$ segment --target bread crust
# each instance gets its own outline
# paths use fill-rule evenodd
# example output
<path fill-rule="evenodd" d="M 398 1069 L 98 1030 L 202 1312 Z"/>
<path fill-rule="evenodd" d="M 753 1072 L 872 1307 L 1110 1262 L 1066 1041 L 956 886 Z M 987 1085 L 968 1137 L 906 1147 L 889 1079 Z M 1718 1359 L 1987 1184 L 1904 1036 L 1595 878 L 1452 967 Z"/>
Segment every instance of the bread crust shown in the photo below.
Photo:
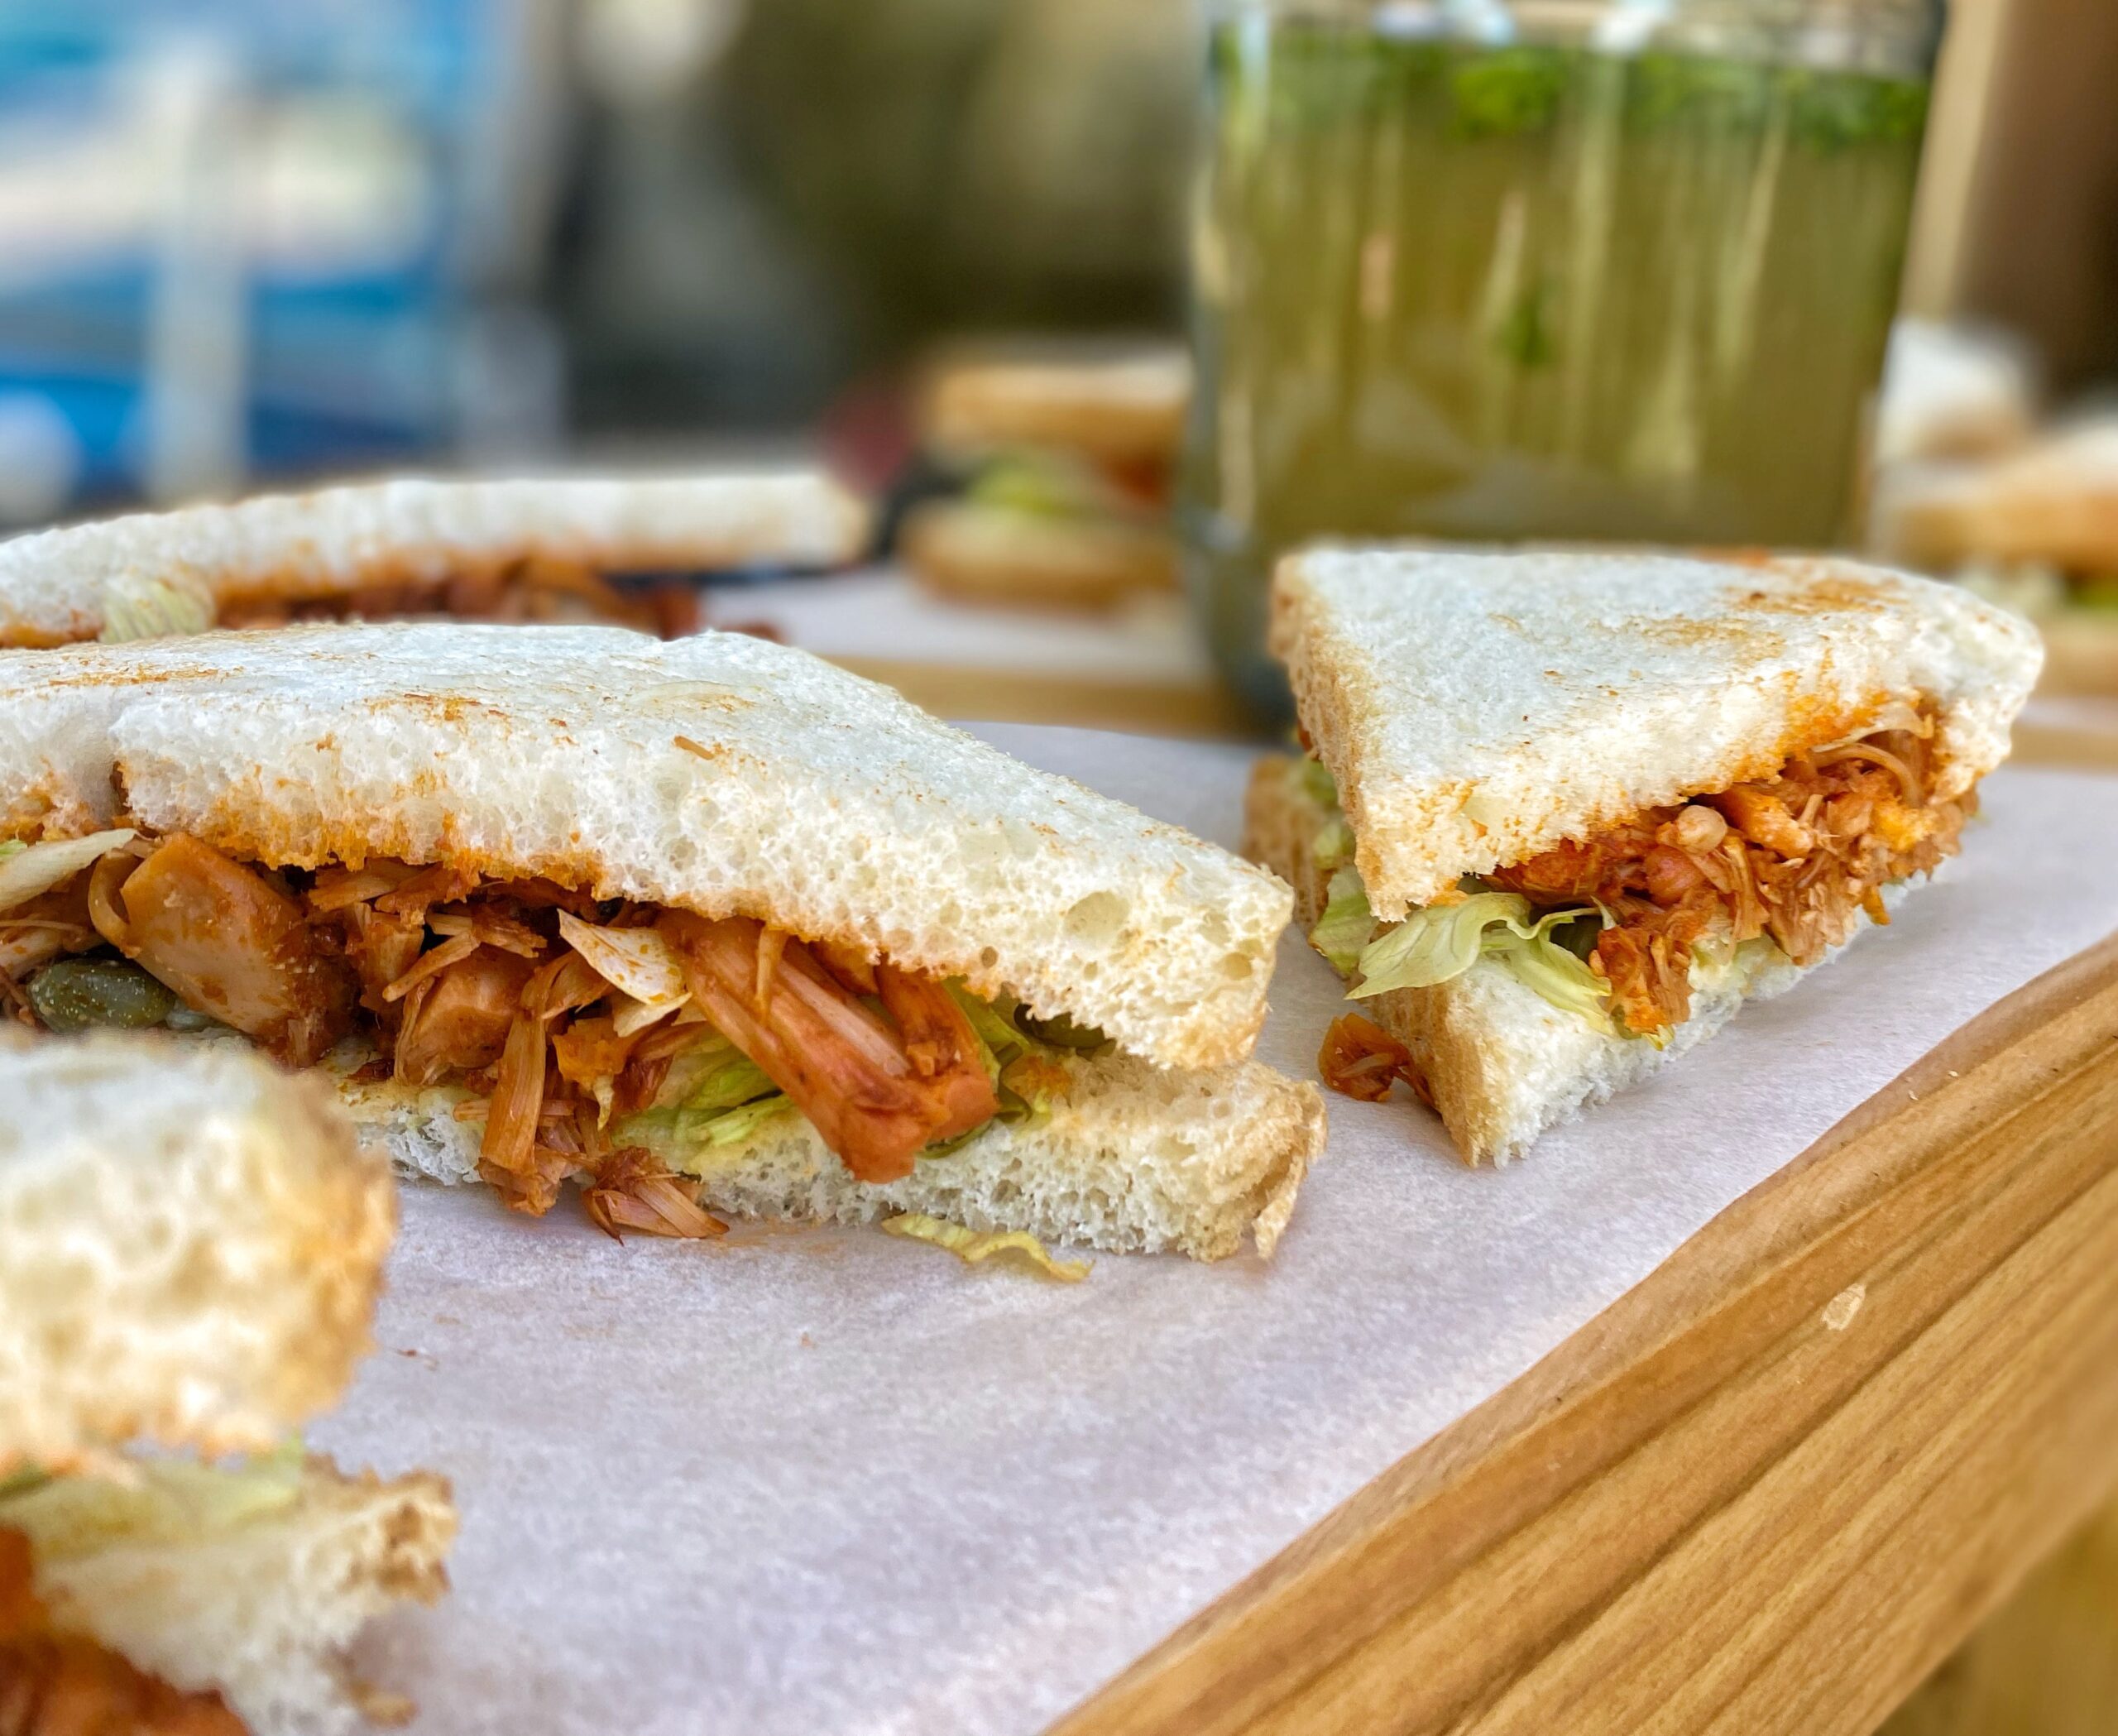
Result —
<path fill-rule="evenodd" d="M 1291 893 L 1233 855 L 1066 780 L 1037 772 L 918 710 L 894 693 L 794 650 L 713 631 L 668 644 L 614 629 L 401 625 L 215 635 L 129 646 L 83 646 L 0 658 L 0 837 L 93 831 L 120 807 L 155 832 L 187 832 L 239 858 L 303 867 L 386 856 L 417 863 L 447 860 L 495 876 L 544 875 L 596 894 L 769 921 L 806 938 L 836 942 L 1095 1027 L 1159 1066 L 1212 1067 L 1239 1060 L 1253 1045 Z"/>
<path fill-rule="evenodd" d="M 499 571 L 525 560 L 572 563 L 606 571 L 702 570 L 762 564 L 837 566 L 857 559 L 866 545 L 870 520 L 865 506 L 820 472 L 789 472 L 661 478 L 453 482 L 405 479 L 118 518 L 27 535 L 0 544 L 0 647 L 41 648 L 97 638 L 114 597 L 165 584 L 222 607 L 266 599 L 299 604 L 343 597 L 366 588 Z"/>
<path fill-rule="evenodd" d="M 967 357 L 937 367 L 929 378 L 922 409 L 922 432 L 928 443 L 946 453 L 964 456 L 1009 447 L 1053 448 L 1116 464 L 1166 462 L 1173 458 L 1181 439 L 1190 396 L 1190 364 L 1181 352 L 1174 349 L 1103 357 Z"/>
<path fill-rule="evenodd" d="M 1459 879 L 1514 863 L 1651 807 L 1775 773 L 1793 754 L 1857 735 L 1914 706 L 1938 716 L 1937 797 L 1958 794 L 2006 755 L 2009 727 L 2034 683 L 2044 654 L 2032 627 L 1956 587 L 1836 559 L 1759 558 L 1741 561 L 1537 550 L 1512 554 L 1409 547 L 1315 550 L 1283 561 L 1274 580 L 1270 645 L 1287 665 L 1304 730 L 1338 782 L 1373 908 L 1387 921 L 1450 896 Z"/>

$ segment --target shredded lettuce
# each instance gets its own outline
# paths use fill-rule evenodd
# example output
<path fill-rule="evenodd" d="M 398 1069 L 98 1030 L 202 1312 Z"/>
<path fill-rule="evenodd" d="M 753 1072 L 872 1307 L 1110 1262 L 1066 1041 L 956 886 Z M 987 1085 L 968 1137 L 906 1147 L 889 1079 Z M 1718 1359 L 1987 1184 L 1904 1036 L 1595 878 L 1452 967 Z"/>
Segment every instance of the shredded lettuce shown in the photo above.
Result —
<path fill-rule="evenodd" d="M 702 1025 L 700 1040 L 676 1055 L 650 1108 L 674 1110 L 697 1115 L 709 1115 L 745 1105 L 760 1096 L 778 1092 L 771 1080 L 728 1038 Z"/>
<path fill-rule="evenodd" d="M 103 626 L 98 636 L 103 643 L 121 643 L 169 636 L 183 636 L 204 632 L 214 626 L 218 610 L 212 597 L 201 590 L 157 578 L 127 573 L 109 582 L 103 597 Z"/>
<path fill-rule="evenodd" d="M 3 864 L 25 851 L 28 846 L 26 842 L 17 839 L 14 840 L 0 841 L 0 864 Z"/>
<path fill-rule="evenodd" d="M 1311 852 L 1317 867 L 1328 871 L 1338 870 L 1353 861 L 1355 846 L 1355 838 L 1350 826 L 1343 817 L 1335 817 L 1318 832 L 1312 842 Z"/>
<path fill-rule="evenodd" d="M 128 1460 L 129 1476 L 122 1481 L 89 1477 L 44 1477 L 22 1488 L 16 1479 L 0 1491 L 0 1522 L 26 1534 L 40 1561 L 79 1559 L 117 1544 L 193 1542 L 218 1536 L 283 1511 L 299 1499 L 305 1461 L 304 1446 L 296 1439 L 275 1452 L 238 1465 L 208 1465 L 186 1460 Z"/>
<path fill-rule="evenodd" d="M 906 1213 L 884 1220 L 879 1226 L 889 1235 L 923 1241 L 951 1251 L 968 1264 L 977 1264 L 994 1255 L 1016 1253 L 1029 1261 L 1045 1276 L 1065 1283 L 1080 1283 L 1090 1274 L 1091 1263 L 1056 1260 L 1038 1240 L 1024 1231 L 980 1232 L 924 1214 Z"/>
<path fill-rule="evenodd" d="M 74 839 L 46 841 L 30 846 L 15 840 L 13 850 L 0 847 L 0 913 L 15 908 L 61 885 L 113 850 L 130 842 L 137 834 L 130 828 L 116 828 Z"/>
<path fill-rule="evenodd" d="M 1326 908 L 1308 937 L 1311 944 L 1343 976 L 1350 976 L 1373 939 L 1375 923 L 1358 870 L 1349 866 L 1338 869 L 1330 880 Z"/>
<path fill-rule="evenodd" d="M 1500 964 L 1554 1008 L 1579 1016 L 1608 1035 L 1620 1034 L 1608 1005 L 1608 984 L 1574 951 L 1547 933 L 1532 941 L 1504 930 L 1493 954 Z M 1550 925 L 1550 918 L 1538 925 L 1541 930 Z"/>
<path fill-rule="evenodd" d="M 1337 813 L 1339 808 L 1339 794 L 1335 776 L 1328 768 L 1313 757 L 1306 756 L 1301 762 L 1299 773 L 1303 792 L 1314 803 Z"/>
<path fill-rule="evenodd" d="M 0 1478 L 0 1502 L 31 1492 L 52 1481 L 51 1475 L 32 1465 Z"/>
<path fill-rule="evenodd" d="M 1585 918 L 1601 922 L 1600 914 L 1591 908 L 1555 910 L 1534 921 L 1528 900 L 1512 893 L 1481 892 L 1455 904 L 1417 909 L 1364 949 L 1358 961 L 1363 980 L 1349 997 L 1359 1000 L 1401 989 L 1433 986 L 1461 976 L 1483 957 L 1492 957 L 1552 1006 L 1587 1019 L 1601 1030 L 1615 1030 L 1606 1002 L 1607 984 L 1554 933 Z"/>
<path fill-rule="evenodd" d="M 1017 451 L 994 459 L 975 477 L 965 496 L 972 504 L 1051 521 L 1077 521 L 1137 517 L 1141 510 L 1085 460 L 1057 452 Z"/>

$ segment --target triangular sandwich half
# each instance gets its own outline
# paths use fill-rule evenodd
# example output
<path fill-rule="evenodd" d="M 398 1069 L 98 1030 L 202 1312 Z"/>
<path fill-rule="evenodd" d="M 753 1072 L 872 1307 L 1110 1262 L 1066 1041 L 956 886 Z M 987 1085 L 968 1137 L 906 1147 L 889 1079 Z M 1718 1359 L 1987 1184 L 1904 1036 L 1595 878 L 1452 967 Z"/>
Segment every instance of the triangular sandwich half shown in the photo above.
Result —
<path fill-rule="evenodd" d="M 2042 655 L 2029 626 L 1956 588 L 1838 560 L 1781 559 L 1725 562 L 1618 554 L 1478 554 L 1440 549 L 1343 549 L 1290 558 L 1275 578 L 1271 645 L 1289 670 L 1311 760 L 1271 759 L 1257 768 L 1249 797 L 1248 852 L 1292 882 L 1314 944 L 1352 979 L 1361 1010 L 1335 1025 L 1321 1061 L 1328 1081 L 1378 1097 L 1399 1077 L 1434 1103 L 1469 1161 L 1507 1161 L 1548 1127 L 1647 1075 L 1726 1023 L 1747 996 L 1778 992 L 1873 923 L 1902 890 L 1956 852 L 1981 777 L 2001 760 Z"/>
<path fill-rule="evenodd" d="M 446 1585 L 442 1561 L 457 1527 L 446 1484 L 423 1472 L 384 1482 L 304 1454 L 293 1431 L 335 1403 L 370 1342 L 370 1319 L 395 1218 L 387 1165 L 357 1149 L 350 1120 L 319 1081 L 288 1077 L 253 1054 L 146 1036 L 32 1039 L 11 1031 L 0 1039 L 0 1722 L 7 1730 L 136 1730 L 188 1736 L 347 1731 L 387 1702 L 346 1675 L 343 1652 L 368 1620 L 405 1600 L 431 1601 Z"/>
<path fill-rule="evenodd" d="M 678 636 L 700 626 L 700 600 L 691 576 L 717 570 L 840 567 L 865 552 L 870 526 L 866 506 L 820 472 L 791 471 L 678 477 L 455 481 L 407 478 L 122 517 L 24 535 L 0 544 L 0 647 L 46 647 L 90 640 L 132 640 L 223 627 L 271 626 L 291 621 L 438 617 L 515 622 L 615 624 Z"/>
<path fill-rule="evenodd" d="M 290 1062 L 332 1067 L 359 1120 L 406 1168 L 455 1182 L 482 1176 L 522 1210 L 544 1211 L 573 1177 L 606 1228 L 715 1234 L 714 1212 L 859 1221 L 914 1214 L 1107 1248 L 1225 1255 L 1246 1235 L 1269 1251 L 1322 1134 L 1319 1094 L 1249 1061 L 1289 890 L 1238 857 L 951 730 L 885 689 L 780 645 L 716 632 L 668 643 L 607 629 L 410 626 L 291 630 L 0 657 L 0 836 L 33 846 L 0 867 L 0 900 L 43 924 L 0 945 L 0 989 L 41 1024 L 121 1017 L 229 1026 Z"/>

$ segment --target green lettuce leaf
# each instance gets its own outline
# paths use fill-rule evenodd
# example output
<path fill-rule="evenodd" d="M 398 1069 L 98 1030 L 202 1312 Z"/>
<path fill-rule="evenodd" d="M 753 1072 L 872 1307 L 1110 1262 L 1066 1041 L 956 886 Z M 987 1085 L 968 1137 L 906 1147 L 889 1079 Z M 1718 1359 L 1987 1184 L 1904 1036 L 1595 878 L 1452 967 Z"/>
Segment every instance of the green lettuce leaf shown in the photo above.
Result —
<path fill-rule="evenodd" d="M 1587 1019 L 1599 1029 L 1613 1032 L 1603 980 L 1555 933 L 1574 923 L 1602 919 L 1595 909 L 1556 909 L 1532 922 L 1529 901 L 1516 894 L 1484 891 L 1454 904 L 1421 909 L 1369 945 L 1358 960 L 1362 980 L 1349 998 L 1363 999 L 1396 990 L 1437 985 L 1464 973 L 1483 957 L 1491 957 L 1554 1007 Z"/>
<path fill-rule="evenodd" d="M 3 863 L 24 852 L 28 846 L 25 841 L 17 839 L 0 841 L 0 863 Z"/>
<path fill-rule="evenodd" d="M 1358 870 L 1349 866 L 1336 870 L 1330 880 L 1326 909 L 1308 936 L 1311 944 L 1343 976 L 1350 976 L 1372 940 L 1375 924 Z"/>
<path fill-rule="evenodd" d="M 1317 866 L 1325 871 L 1335 871 L 1351 863 L 1354 856 L 1355 839 L 1350 826 L 1341 815 L 1330 819 L 1315 835 L 1311 844 L 1312 855 Z"/>
<path fill-rule="evenodd" d="M 218 612 L 213 599 L 199 590 L 163 578 L 129 573 L 113 580 L 106 587 L 102 601 L 105 623 L 98 637 L 103 643 L 122 643 L 170 636 L 185 636 L 206 631 L 214 626 Z"/>
<path fill-rule="evenodd" d="M 1313 757 L 1305 757 L 1301 763 L 1300 777 L 1303 793 L 1316 805 L 1337 812 L 1339 808 L 1339 794 L 1335 777 L 1330 770 Z"/>
<path fill-rule="evenodd" d="M 26 1533 L 41 1561 L 75 1560 L 118 1544 L 202 1542 L 282 1511 L 299 1498 L 306 1456 L 301 1443 L 296 1439 L 276 1451 L 237 1465 L 205 1465 L 187 1460 L 134 1459 L 125 1482 L 83 1476 L 46 1478 L 22 1487 L 12 1479 L 0 1503 L 0 1523 Z"/>

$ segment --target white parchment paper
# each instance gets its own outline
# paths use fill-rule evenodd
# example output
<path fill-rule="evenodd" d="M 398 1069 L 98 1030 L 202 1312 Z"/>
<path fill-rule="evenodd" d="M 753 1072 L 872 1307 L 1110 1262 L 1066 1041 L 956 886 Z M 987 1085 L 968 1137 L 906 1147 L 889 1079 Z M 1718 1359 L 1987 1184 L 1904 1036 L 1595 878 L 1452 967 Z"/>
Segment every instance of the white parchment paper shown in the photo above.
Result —
<path fill-rule="evenodd" d="M 312 1437 L 347 1462 L 433 1466 L 453 1477 L 465 1523 L 445 1603 L 384 1623 L 361 1655 L 369 1672 L 418 1698 L 429 1733 L 1015 1733 L 1040 1729 L 1421 1441 L 1521 1374 L 1941 1038 L 2007 993 L 2118 928 L 2118 779 L 2010 770 L 1996 777 L 1963 858 L 1815 981 L 1747 1014 L 1660 1081 L 1555 1134 L 1507 1171 L 1466 1172 L 1422 1110 L 1330 1100 L 1332 1135 L 1275 1262 L 1102 1258 L 1088 1283 L 1067 1289 L 869 1232 L 740 1230 L 718 1245 L 613 1244 L 568 1206 L 538 1224 L 508 1216 L 482 1192 L 411 1191 L 372 1358 L 343 1410 Z M 985 731 L 1018 754 L 1233 845 L 1247 755 L 1237 751 L 1057 731 Z M 1338 992 L 1330 970 L 1291 938 L 1283 950 L 1262 1054 L 1305 1077 Z"/>

